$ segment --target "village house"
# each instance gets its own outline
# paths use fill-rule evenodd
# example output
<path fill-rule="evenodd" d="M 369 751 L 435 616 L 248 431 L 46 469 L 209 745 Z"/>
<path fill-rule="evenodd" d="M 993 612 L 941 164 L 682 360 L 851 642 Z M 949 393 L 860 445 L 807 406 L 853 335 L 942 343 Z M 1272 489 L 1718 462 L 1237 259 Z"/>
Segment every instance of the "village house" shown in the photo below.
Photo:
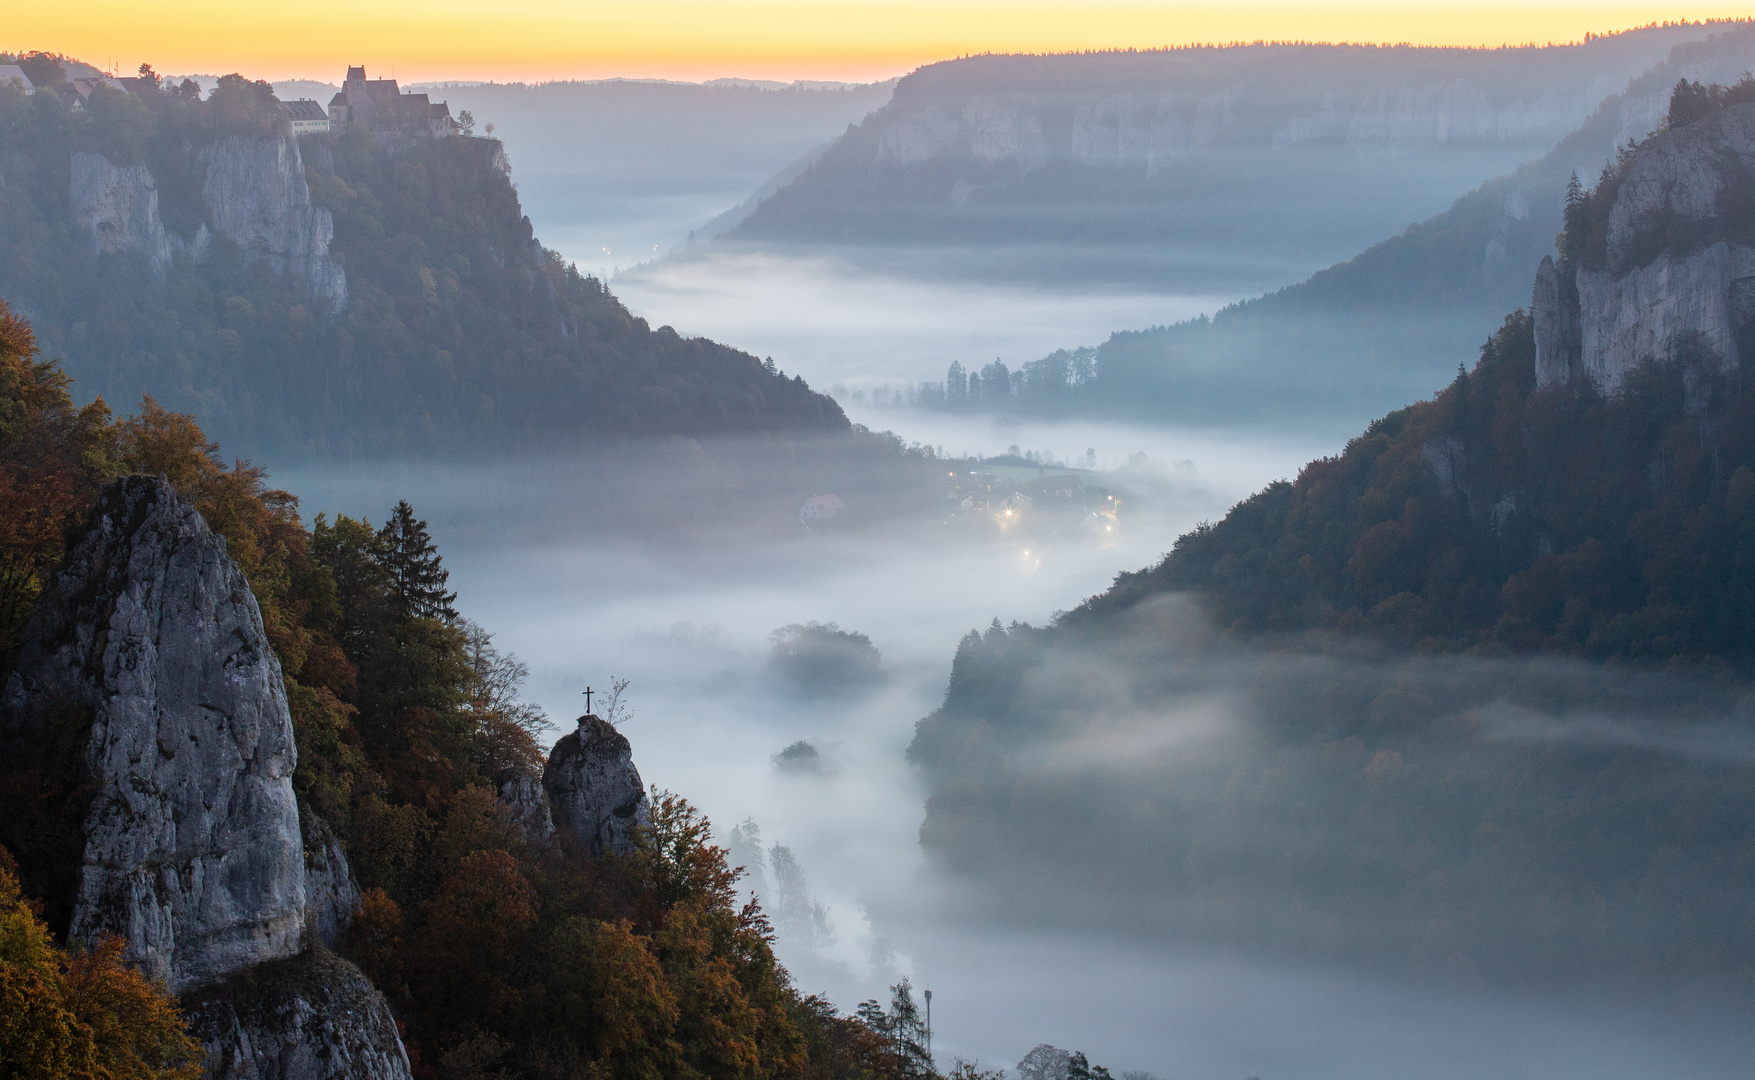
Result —
<path fill-rule="evenodd" d="M 364 66 L 348 67 L 343 87 L 331 100 L 328 112 L 329 130 L 339 132 L 351 126 L 358 126 L 378 132 L 398 132 L 443 137 L 461 134 L 461 125 L 451 117 L 447 102 L 432 103 L 425 93 L 402 93 L 395 79 L 368 79 Z"/>
<path fill-rule="evenodd" d="M 76 78 L 55 87 L 72 112 L 84 112 L 91 96 L 99 87 L 107 87 L 126 93 L 129 88 L 119 79 L 108 76 L 86 77 Z"/>
<path fill-rule="evenodd" d="M 799 516 L 800 522 L 835 518 L 839 510 L 845 508 L 845 503 L 833 494 L 812 497 L 800 508 Z"/>
<path fill-rule="evenodd" d="M 319 103 L 313 100 L 301 98 L 295 101 L 282 103 L 282 109 L 288 119 L 292 132 L 295 136 L 308 133 L 327 132 L 330 127 L 330 119 Z"/>
<path fill-rule="evenodd" d="M 19 65 L 0 65 L 0 85 L 16 83 L 27 96 L 34 96 L 36 89 Z"/>

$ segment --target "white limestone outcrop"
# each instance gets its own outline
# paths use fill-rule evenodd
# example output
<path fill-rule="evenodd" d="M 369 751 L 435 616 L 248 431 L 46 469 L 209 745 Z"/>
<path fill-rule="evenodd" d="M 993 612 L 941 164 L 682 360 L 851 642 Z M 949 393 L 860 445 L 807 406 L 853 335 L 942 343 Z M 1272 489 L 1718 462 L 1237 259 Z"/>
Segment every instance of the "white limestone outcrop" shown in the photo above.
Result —
<path fill-rule="evenodd" d="M 106 488 L 94 527 L 76 547 L 34 616 L 5 696 L 8 713 L 90 719 L 85 765 L 96 789 L 84 819 L 85 843 L 70 933 L 85 941 L 109 932 L 128 938 L 128 958 L 180 991 L 300 950 L 307 904 L 305 864 L 292 778 L 296 754 L 281 669 L 264 633 L 258 606 L 242 573 L 200 515 L 164 479 L 135 476 Z"/>
<path fill-rule="evenodd" d="M 328 210 L 313 205 L 296 139 L 277 136 L 230 136 L 202 149 L 198 156 L 203 168 L 202 196 L 216 231 L 236 242 L 249 257 L 266 259 L 277 272 L 293 272 L 307 279 L 312 297 L 328 312 L 340 311 L 346 300 L 345 274 L 329 255 L 334 222 Z"/>
<path fill-rule="evenodd" d="M 412 1070 L 391 1012 L 382 996 L 356 967 L 319 948 L 299 956 L 253 967 L 184 1001 L 193 1031 L 206 1049 L 205 1080 L 409 1080 Z"/>
<path fill-rule="evenodd" d="M 1536 336 L 1538 387 L 1554 386 L 1587 376 L 1601 391 L 1614 392 L 1641 362 L 1675 358 L 1686 349 L 1694 360 L 1726 370 L 1739 366 L 1743 354 L 1755 348 L 1755 248 L 1726 235 L 1722 218 L 1730 200 L 1755 199 L 1755 104 L 1735 105 L 1687 127 L 1656 135 L 1638 147 L 1609 211 L 1604 265 L 1585 268 L 1568 259 L 1542 261 L 1531 300 Z"/>
<path fill-rule="evenodd" d="M 410 1067 L 387 1004 L 360 972 L 323 948 L 344 933 L 360 896 L 338 838 L 311 814 L 303 825 L 291 781 L 297 754 L 282 674 L 245 576 L 196 510 L 162 477 L 132 476 L 106 487 L 91 526 L 37 606 L 0 705 L 0 726 L 8 739 L 42 739 L 54 734 L 76 754 L 84 727 L 83 771 L 92 790 L 79 831 L 83 838 L 69 936 L 88 941 L 109 933 L 127 938 L 127 958 L 180 993 L 207 1054 L 206 1075 L 214 1080 L 410 1080 Z"/>
<path fill-rule="evenodd" d="M 297 140 L 286 136 L 231 136 L 197 152 L 202 198 L 213 232 L 237 242 L 246 259 L 265 259 L 277 272 L 298 274 L 306 280 L 314 308 L 326 314 L 338 313 L 346 304 L 346 274 L 329 253 L 334 221 L 329 211 L 312 203 Z M 101 253 L 142 252 L 154 276 L 162 278 L 178 253 L 199 261 L 206 253 L 210 236 L 208 223 L 187 240 L 166 229 L 160 214 L 157 182 L 145 164 L 117 166 L 100 154 L 81 151 L 72 155 L 69 199 L 74 220 L 92 235 L 95 249 Z"/>
<path fill-rule="evenodd" d="M 81 229 L 91 233 L 95 249 L 101 253 L 141 252 L 155 277 L 162 277 L 172 262 L 176 239 L 166 231 L 159 213 L 159 199 L 155 181 L 145 164 L 117 166 L 97 153 L 77 152 L 71 156 L 70 206 L 73 217 Z"/>
<path fill-rule="evenodd" d="M 642 780 L 632 760 L 631 744 L 617 729 L 593 713 L 580 717 L 576 731 L 561 738 L 552 749 L 542 778 L 556 828 L 573 832 L 593 855 L 626 854 L 635 848 L 635 830 L 648 824 L 650 812 Z"/>

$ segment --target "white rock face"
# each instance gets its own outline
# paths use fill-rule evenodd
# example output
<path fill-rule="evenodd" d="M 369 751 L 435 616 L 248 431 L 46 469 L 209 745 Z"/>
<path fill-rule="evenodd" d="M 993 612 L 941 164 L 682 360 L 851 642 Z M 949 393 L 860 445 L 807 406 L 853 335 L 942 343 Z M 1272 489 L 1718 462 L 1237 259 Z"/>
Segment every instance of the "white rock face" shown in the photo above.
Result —
<path fill-rule="evenodd" d="M 1618 279 L 1609 272 L 1578 272 L 1577 283 L 1583 370 L 1599 388 L 1617 390 L 1631 371 L 1646 358 L 1668 358 L 1685 342 L 1691 343 L 1722 371 L 1737 367 L 1740 321 L 1735 312 L 1734 299 L 1755 287 L 1755 249 L 1719 242 L 1686 256 L 1664 255 Z"/>
<path fill-rule="evenodd" d="M 206 1050 L 205 1076 L 210 1080 L 409 1080 L 410 1065 L 393 1017 L 382 996 L 356 968 L 322 949 L 290 959 L 261 965 L 198 994 L 184 1003 L 194 1031 Z"/>
<path fill-rule="evenodd" d="M 306 911 L 306 877 L 297 806 L 290 781 L 297 757 L 280 666 L 264 635 L 259 609 L 244 577 L 198 513 L 161 478 L 130 477 L 105 489 L 96 528 L 81 541 L 33 618 L 5 698 L 8 714 L 90 718 L 86 765 L 97 788 L 84 821 L 85 844 L 70 933 L 86 941 L 108 932 L 128 938 L 128 958 L 181 992 L 300 949 Z"/>
<path fill-rule="evenodd" d="M 313 933 L 326 947 L 333 948 L 349 928 L 361 898 L 359 886 L 353 877 L 341 843 L 327 824 L 313 814 L 305 813 L 303 835 L 306 874 L 307 910 L 307 937 Z"/>
<path fill-rule="evenodd" d="M 648 824 L 650 812 L 640 775 L 632 762 L 631 745 L 614 727 L 592 713 L 580 717 L 577 730 L 559 740 L 552 749 L 543 777 L 543 786 L 548 796 L 555 827 L 572 831 L 586 844 L 593 855 L 626 854 L 634 849 L 634 829 Z"/>
<path fill-rule="evenodd" d="M 985 162 L 1016 161 L 1026 170 L 1041 164 L 1048 155 L 1040 121 L 1034 114 L 989 97 L 982 97 L 965 107 L 963 119 L 971 134 L 971 152 L 979 160 Z"/>
<path fill-rule="evenodd" d="M 957 140 L 960 130 L 959 119 L 936 106 L 927 106 L 902 115 L 890 123 L 880 135 L 878 150 L 878 161 L 891 161 L 904 166 L 917 164 L 930 160 L 949 149 Z"/>
<path fill-rule="evenodd" d="M 99 154 L 78 151 L 71 156 L 70 205 L 74 219 L 82 230 L 90 231 L 98 253 L 143 252 L 154 275 L 162 277 L 172 262 L 173 252 L 172 242 L 161 221 L 155 180 L 144 164 L 118 167 Z"/>
<path fill-rule="evenodd" d="M 298 273 L 308 280 L 312 296 L 327 313 L 341 310 L 346 300 L 345 272 L 329 257 L 329 244 L 333 237 L 333 220 L 329 211 L 312 205 L 297 142 L 292 138 L 232 136 L 202 150 L 199 157 L 204 169 L 202 193 L 216 231 L 234 240 L 249 254 L 267 260 L 277 271 Z"/>
<path fill-rule="evenodd" d="M 238 242 L 247 257 L 265 259 L 278 272 L 299 274 L 307 280 L 313 307 L 326 314 L 338 313 L 346 304 L 346 273 L 329 255 L 334 223 L 330 211 L 313 206 L 297 142 L 294 138 L 232 136 L 202 150 L 198 156 L 203 176 L 201 193 L 215 232 Z M 205 252 L 210 232 L 205 224 L 188 240 L 166 231 L 159 213 L 156 183 L 146 165 L 116 166 L 99 154 L 78 151 L 71 158 L 70 208 L 80 227 L 91 231 L 98 252 L 143 251 L 155 276 L 163 278 L 177 252 L 199 260 Z"/>
<path fill-rule="evenodd" d="M 497 798 L 528 837 L 538 841 L 547 841 L 554 833 L 553 817 L 548 797 L 541 783 L 532 777 L 518 774 L 501 785 Z"/>
<path fill-rule="evenodd" d="M 1716 236 L 1720 202 L 1730 185 L 1748 186 L 1755 171 L 1755 103 L 1732 107 L 1688 127 L 1658 135 L 1641 144 L 1611 206 L 1607 234 L 1607 265 L 1593 270 L 1544 259 L 1531 300 L 1536 336 L 1538 387 L 1548 387 L 1586 376 L 1601 390 L 1613 393 L 1643 361 L 1671 359 L 1684 349 L 1725 371 L 1739 365 L 1741 354 L 1755 347 L 1755 249 Z M 1691 234 L 1696 239 L 1679 253 L 1664 238 Z"/>

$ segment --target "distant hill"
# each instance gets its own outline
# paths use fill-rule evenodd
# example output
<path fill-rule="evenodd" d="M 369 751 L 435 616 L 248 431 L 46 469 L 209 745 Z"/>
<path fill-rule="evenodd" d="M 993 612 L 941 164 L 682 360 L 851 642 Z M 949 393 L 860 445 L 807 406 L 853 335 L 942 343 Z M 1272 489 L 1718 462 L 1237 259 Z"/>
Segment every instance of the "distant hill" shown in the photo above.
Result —
<path fill-rule="evenodd" d="M 1130 281 L 1221 291 L 1294 281 L 1443 206 L 1472 187 L 1546 150 L 1591 114 L 1599 102 L 1681 43 L 1713 33 L 1706 24 L 1647 28 L 1570 45 L 1482 50 L 1340 45 L 1255 45 L 1039 56 L 981 56 L 929 65 L 901 80 L 890 103 L 844 135 L 808 170 L 764 202 L 728 239 L 762 247 L 784 244 L 827 245 L 843 250 L 921 245 L 934 251 L 1007 249 L 1006 257 L 970 255 L 958 270 L 1057 281 Z"/>
<path fill-rule="evenodd" d="M 983 377 L 979 392 L 929 383 L 915 389 L 914 397 L 960 409 L 1063 415 L 1083 411 L 1148 420 L 1205 423 L 1312 421 L 1348 428 L 1444 385 L 1460 364 L 1469 364 L 1508 311 L 1528 306 L 1537 265 L 1553 247 L 1569 177 L 1575 172 L 1587 186 L 1630 140 L 1641 140 L 1660 125 L 1677 79 L 1730 83 L 1755 64 L 1755 27 L 1742 27 L 1699 42 L 1688 42 L 1605 100 L 1582 125 L 1542 156 L 1458 199 L 1448 210 L 1297 284 L 1177 325 L 1115 332 L 1101 347 L 1062 350 L 1011 373 L 1016 386 Z"/>
<path fill-rule="evenodd" d="M 125 405 L 150 392 L 166 406 L 194 413 L 231 451 L 251 455 L 442 454 L 591 445 L 646 436 L 848 431 L 838 406 L 756 357 L 634 319 L 604 286 L 542 248 L 522 210 L 498 141 L 365 131 L 292 137 L 268 85 L 231 76 L 204 99 L 171 88 L 134 95 L 104 88 L 76 113 L 55 93 L 0 89 L 0 292 L 30 317 L 47 353 L 63 357 L 80 390 Z"/>
<path fill-rule="evenodd" d="M 470 109 L 481 127 L 491 121 L 515 169 L 521 201 L 547 244 L 594 271 L 633 266 L 686 243 L 688 233 L 745 199 L 791 161 L 838 136 L 889 99 L 892 84 L 757 83 L 747 80 L 717 80 L 704 84 L 622 79 L 528 84 L 436 84 L 418 87 L 449 101 L 453 113 Z"/>

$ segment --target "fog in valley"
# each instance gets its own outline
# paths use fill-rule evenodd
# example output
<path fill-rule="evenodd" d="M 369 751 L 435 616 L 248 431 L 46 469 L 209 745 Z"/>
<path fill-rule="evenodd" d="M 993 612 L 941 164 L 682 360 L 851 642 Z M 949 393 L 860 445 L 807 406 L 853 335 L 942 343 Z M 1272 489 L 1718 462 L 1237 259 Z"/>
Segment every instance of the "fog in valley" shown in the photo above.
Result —
<path fill-rule="evenodd" d="M 636 316 L 751 351 L 837 398 L 854 422 L 898 436 L 933 492 L 911 496 L 806 446 L 680 440 L 589 454 L 454 465 L 375 461 L 272 467 L 303 511 L 382 519 L 400 497 L 431 523 L 463 612 L 530 667 L 525 692 L 565 734 L 585 699 L 626 683 L 615 708 L 645 780 L 701 805 L 778 928 L 778 951 L 799 985 L 849 1009 L 905 976 L 933 993 L 934 1051 L 1008 1069 L 1043 1041 L 1160 1078 L 1721 1077 L 1746 1068 L 1748 972 L 1713 963 L 1705 940 L 1738 922 L 1738 893 L 1653 865 L 1653 894 L 1595 890 L 1603 865 L 1559 867 L 1540 843 L 1469 880 L 1450 859 L 1482 823 L 1535 836 L 1540 812 L 1492 788 L 1534 756 L 1563 753 L 1576 769 L 1645 769 L 1653 821 L 1673 808 L 1733 848 L 1735 823 L 1710 812 L 1741 806 L 1755 755 L 1746 703 L 1680 677 L 1623 678 L 1563 665 L 1423 661 L 1309 641 L 1245 650 L 1174 596 L 1142 615 L 1135 639 L 1083 642 L 1027 675 L 1009 733 L 951 732 L 939 760 L 909 764 L 916 723 L 944 705 L 953 656 L 970 630 L 1049 622 L 1266 484 L 1334 452 L 1384 409 L 1438 389 L 1452 367 L 1370 355 L 1322 394 L 1255 409 L 1249 384 L 1278 374 L 1228 371 L 1226 399 L 1170 424 L 1087 411 L 1070 420 L 887 405 L 902 388 L 999 359 L 1015 368 L 1058 349 L 1098 344 L 1114 331 L 1177 323 L 1299 280 L 1537 156 L 1665 52 L 1679 34 L 1616 54 L 1608 75 L 1570 67 L 1556 86 L 1522 85 L 1517 135 L 1462 149 L 1375 147 L 1381 168 L 1424 154 L 1394 199 L 1360 196 L 1322 236 L 1185 236 L 1163 246 L 1175 273 L 1084 274 L 1107 255 L 1083 244 L 1032 246 L 1027 273 L 977 244 L 871 248 L 708 238 L 753 208 L 751 195 L 889 100 L 890 87 L 804 88 L 617 83 L 433 90 L 497 126 L 537 237 L 587 272 L 602 273 Z M 1107 493 L 1088 515 L 1005 498 L 1035 482 Z M 1699 891 L 1688 926 L 1665 926 L 1653 895 L 1682 886 Z M 1291 168 L 1261 181 L 1286 199 L 1262 220 L 1281 222 L 1306 199 Z M 1591 940 L 1524 940 L 1517 929 L 1578 916 Z M 1254 189 L 1200 194 L 1240 220 L 1268 193 Z M 1425 847 L 1402 827 L 1425 813 L 1462 832 Z M 846 505 L 834 520 L 801 518 L 805 501 L 829 494 Z M 1339 155 L 1323 182 L 1339 189 L 1360 157 Z M 1284 108 L 1318 116 L 1322 95 Z M 1222 353 L 1189 365 L 1248 362 Z"/>
<path fill-rule="evenodd" d="M 1050 735 L 1022 739 L 1004 752 L 1063 779 L 1045 803 L 1021 789 L 1018 822 L 1052 825 L 1039 838 L 995 834 L 983 844 L 990 859 L 965 859 L 966 850 L 920 846 L 928 785 L 904 757 L 917 720 L 940 706 L 959 638 L 997 618 L 1040 624 L 1106 586 L 1115 572 L 1152 563 L 1175 536 L 1335 445 L 1319 434 L 1149 429 L 1115 426 L 934 424 L 938 417 L 910 414 L 909 439 L 994 458 L 1011 450 L 1059 461 L 1096 459 L 1085 481 L 1118 492 L 1124 503 L 1108 536 L 1042 524 L 1006 533 L 944 501 L 927 509 L 899 507 L 837 529 L 769 500 L 758 507 L 703 499 L 659 447 L 616 460 L 613 485 L 599 460 L 521 461 L 473 468 L 374 464 L 281 472 L 274 477 L 318 511 L 382 518 L 399 496 L 428 518 L 451 570 L 461 609 L 531 667 L 525 693 L 570 731 L 587 685 L 601 693 L 624 678 L 622 725 L 646 781 L 686 795 L 710 816 L 777 924 L 780 954 L 802 985 L 849 1008 L 904 976 L 934 991 L 935 1049 L 1007 1067 L 1040 1041 L 1083 1051 L 1118 1073 L 1141 1068 L 1161 1077 L 1724 1076 L 1752 1048 L 1745 1024 L 1717 987 L 1661 993 L 1655 984 L 1578 974 L 1545 980 L 1438 960 L 1421 971 L 1382 962 L 1384 912 L 1414 917 L 1375 889 L 1394 869 L 1335 850 L 1277 815 L 1283 802 L 1324 798 L 1321 778 L 1294 771 L 1287 782 L 1312 785 L 1246 796 L 1241 808 L 1215 796 L 1214 772 L 1267 775 L 1251 732 L 1273 718 L 1251 704 L 1253 688 L 1277 680 L 1294 699 L 1303 677 L 1269 659 L 1215 651 L 1192 609 L 1176 611 L 1142 690 L 1137 669 L 1055 669 L 1027 690 L 1060 720 Z M 1359 874 L 1376 907 L 1312 916 L 1327 941 L 1318 949 L 1297 932 L 1273 930 L 1286 914 L 1265 891 L 1244 918 L 1267 932 L 1230 934 L 1191 893 L 1176 852 L 1190 841 L 1163 807 L 1179 800 L 1189 828 L 1219 831 L 1246 858 L 1284 843 L 1317 882 Z M 1596 713 L 1544 707 L 1541 692 L 1499 702 L 1492 688 L 1514 672 L 1474 677 L 1490 745 L 1646 745 L 1658 756 L 1696 762 L 1702 753 L 1746 770 L 1750 743 L 1722 739 L 1723 726 L 1658 733 L 1626 707 L 1627 688 Z M 830 650 L 801 667 L 776 662 L 773 634 L 810 622 L 865 636 L 877 652 L 876 677 Z M 717 443 L 701 448 L 720 468 L 774 469 L 764 448 Z M 1330 678 L 1375 687 L 1394 660 Z"/>

